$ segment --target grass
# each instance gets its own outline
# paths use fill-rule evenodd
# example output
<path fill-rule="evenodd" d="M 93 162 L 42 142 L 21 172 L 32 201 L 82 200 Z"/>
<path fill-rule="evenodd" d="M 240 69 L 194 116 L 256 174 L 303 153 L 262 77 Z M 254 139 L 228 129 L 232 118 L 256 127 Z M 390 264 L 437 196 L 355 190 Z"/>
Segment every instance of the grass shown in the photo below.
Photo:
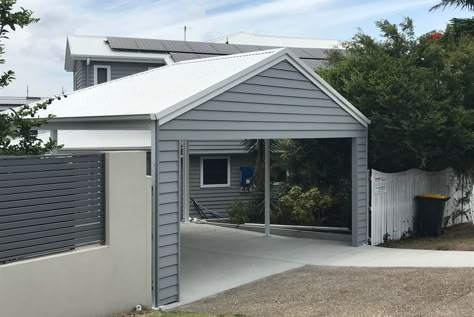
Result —
<path fill-rule="evenodd" d="M 217 315 L 204 313 L 182 312 L 162 312 L 157 311 L 153 312 L 149 312 L 131 313 L 119 315 L 113 317 L 236 317 L 240 315 Z"/>
<path fill-rule="evenodd" d="M 388 241 L 382 244 L 383 247 L 409 249 L 443 250 L 468 251 L 474 251 L 474 224 L 460 224 L 445 229 L 445 233 L 438 237 L 415 237 L 402 240 L 396 240 Z"/>

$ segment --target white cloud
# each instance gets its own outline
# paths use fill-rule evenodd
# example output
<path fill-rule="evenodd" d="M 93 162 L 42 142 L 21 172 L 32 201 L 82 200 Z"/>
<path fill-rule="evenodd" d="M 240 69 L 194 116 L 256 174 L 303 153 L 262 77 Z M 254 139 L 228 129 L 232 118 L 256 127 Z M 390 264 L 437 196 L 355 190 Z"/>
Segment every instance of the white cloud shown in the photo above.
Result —
<path fill-rule="evenodd" d="M 410 10 L 414 9 L 427 11 L 433 0 L 404 0 L 388 3 L 382 0 L 353 1 L 349 0 L 277 0 L 258 2 L 245 1 L 245 5 L 238 9 L 243 0 L 225 0 L 221 1 L 205 0 L 196 1 L 186 0 L 117 0 L 111 1 L 29 0 L 18 0 L 18 5 L 35 11 L 35 15 L 41 18 L 41 22 L 14 33 L 6 43 L 7 52 L 6 57 L 7 63 L 1 69 L 13 69 L 17 75 L 16 81 L 0 93 L 4 95 L 24 95 L 28 84 L 30 89 L 30 95 L 48 96 L 60 92 L 63 85 L 70 92 L 72 84 L 72 74 L 64 72 L 64 55 L 67 34 L 107 35 L 178 39 L 183 39 L 183 25 L 189 26 L 188 40 L 207 40 L 235 32 L 244 31 L 275 35 L 300 36 L 327 38 L 327 34 L 339 39 L 346 39 L 352 35 L 360 24 L 374 21 L 385 15 L 396 14 L 410 15 Z M 216 13 L 210 14 L 206 13 L 217 7 Z M 224 11 L 227 6 L 233 10 Z"/>

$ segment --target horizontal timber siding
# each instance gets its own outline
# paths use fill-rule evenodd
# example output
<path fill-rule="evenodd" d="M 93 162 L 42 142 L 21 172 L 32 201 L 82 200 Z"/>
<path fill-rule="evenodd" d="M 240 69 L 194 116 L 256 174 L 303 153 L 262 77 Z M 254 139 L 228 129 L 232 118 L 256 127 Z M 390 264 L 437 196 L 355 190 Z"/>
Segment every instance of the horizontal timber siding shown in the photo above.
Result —
<path fill-rule="evenodd" d="M 34 256 L 49 254 L 73 249 L 80 246 L 105 242 L 105 223 L 104 154 L 92 154 L 90 155 L 23 157 L 0 157 L 0 262 L 8 262 Z"/>
<path fill-rule="evenodd" d="M 178 282 L 179 260 L 179 210 L 178 206 L 179 194 L 179 141 L 160 141 L 159 152 L 159 174 L 158 178 L 159 184 L 159 204 L 158 208 L 159 216 L 158 244 L 159 242 L 158 261 L 158 286 L 160 305 L 164 305 L 178 301 Z"/>
<path fill-rule="evenodd" d="M 102 65 L 111 67 L 111 80 L 113 80 L 132 75 L 142 72 L 147 71 L 151 67 L 157 67 L 164 66 L 164 64 L 156 63 L 140 63 L 126 62 L 122 62 L 92 61 L 88 67 L 89 70 L 88 85 L 91 86 L 94 84 L 94 65 Z"/>
<path fill-rule="evenodd" d="M 200 188 L 200 177 L 201 173 L 200 168 L 200 160 L 201 156 L 197 155 L 190 155 L 190 197 L 196 200 L 209 210 L 223 213 L 227 213 L 230 206 L 235 200 L 249 200 L 255 196 L 251 193 L 244 193 L 240 191 L 240 167 L 253 165 L 250 156 L 243 154 L 230 155 L 231 173 L 231 187 Z M 197 216 L 197 212 L 191 202 L 190 205 L 190 216 Z"/>
<path fill-rule="evenodd" d="M 352 225 L 353 231 L 352 241 L 354 246 L 359 246 L 368 243 L 368 182 L 367 147 L 368 142 L 367 140 L 367 136 L 363 137 L 353 139 L 352 152 L 352 221 L 353 219 Z"/>
<path fill-rule="evenodd" d="M 303 75 L 287 62 L 281 62 L 206 102 L 192 110 L 166 123 L 160 127 L 161 139 L 211 140 L 218 138 L 223 140 L 253 138 L 320 138 L 357 137 L 365 135 L 365 128 L 361 124 Z"/>

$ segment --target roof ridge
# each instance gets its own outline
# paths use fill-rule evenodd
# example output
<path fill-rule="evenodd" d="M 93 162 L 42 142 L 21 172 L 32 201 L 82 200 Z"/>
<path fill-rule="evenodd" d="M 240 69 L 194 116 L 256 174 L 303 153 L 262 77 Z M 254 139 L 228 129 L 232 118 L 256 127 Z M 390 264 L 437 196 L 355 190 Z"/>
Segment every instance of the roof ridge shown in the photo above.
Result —
<path fill-rule="evenodd" d="M 183 61 L 165 65 L 161 67 L 155 68 L 138 73 L 120 78 L 95 85 L 91 86 L 78 90 L 77 90 L 65 95 L 69 96 L 73 95 L 79 92 L 86 91 L 114 83 L 119 82 L 140 76 L 148 73 L 157 72 L 164 69 L 175 66 L 180 65 L 211 61 L 212 60 L 226 59 L 237 58 L 245 56 L 260 55 L 280 52 L 286 48 L 276 48 L 278 49 L 273 49 L 261 51 L 250 52 L 235 54 L 223 55 L 212 57 Z"/>

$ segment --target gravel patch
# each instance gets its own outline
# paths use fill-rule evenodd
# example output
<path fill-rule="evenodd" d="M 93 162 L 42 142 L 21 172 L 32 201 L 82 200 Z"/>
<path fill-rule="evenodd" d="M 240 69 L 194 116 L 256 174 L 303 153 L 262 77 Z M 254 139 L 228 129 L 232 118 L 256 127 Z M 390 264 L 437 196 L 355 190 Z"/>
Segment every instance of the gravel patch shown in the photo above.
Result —
<path fill-rule="evenodd" d="M 221 314 L 241 314 L 247 316 L 364 316 L 473 316 L 474 306 L 474 268 L 370 268 L 305 266 L 301 268 L 274 275 L 178 308 L 177 310 Z"/>

